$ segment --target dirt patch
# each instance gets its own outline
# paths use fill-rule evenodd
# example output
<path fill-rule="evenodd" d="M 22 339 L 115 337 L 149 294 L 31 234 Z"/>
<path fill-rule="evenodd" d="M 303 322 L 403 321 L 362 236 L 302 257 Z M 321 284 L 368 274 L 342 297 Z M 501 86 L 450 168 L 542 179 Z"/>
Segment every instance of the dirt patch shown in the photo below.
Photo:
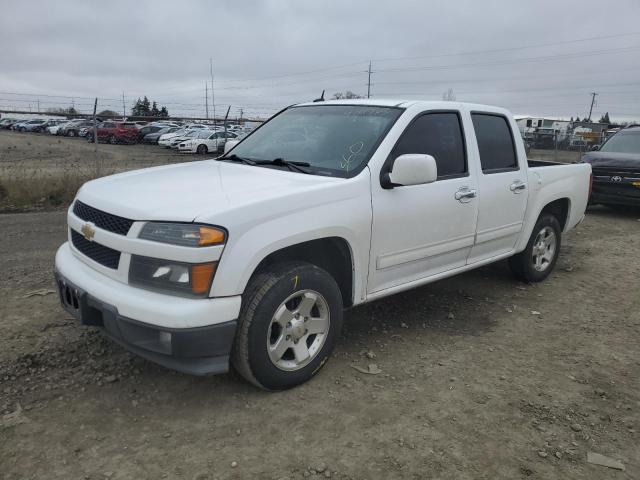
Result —
<path fill-rule="evenodd" d="M 26 295 L 53 288 L 52 266 L 55 249 L 65 238 L 64 212 L 0 215 L 0 339 L 0 464 L 3 478 L 87 479 L 277 479 L 332 478 L 551 479 L 640 478 L 640 353 L 640 278 L 640 216 L 595 207 L 576 231 L 566 237 L 557 269 L 545 283 L 525 286 L 512 280 L 503 262 L 348 311 L 339 347 L 326 367 L 312 382 L 287 392 L 269 394 L 256 390 L 233 373 L 201 379 L 175 373 L 134 357 L 89 328 L 80 327 L 62 311 L 54 294 Z M 614 471 L 585 461 L 589 450 L 623 461 L 626 471 Z M 366 367 L 373 362 L 382 372 L 374 376 L 352 369 L 353 365 Z"/>

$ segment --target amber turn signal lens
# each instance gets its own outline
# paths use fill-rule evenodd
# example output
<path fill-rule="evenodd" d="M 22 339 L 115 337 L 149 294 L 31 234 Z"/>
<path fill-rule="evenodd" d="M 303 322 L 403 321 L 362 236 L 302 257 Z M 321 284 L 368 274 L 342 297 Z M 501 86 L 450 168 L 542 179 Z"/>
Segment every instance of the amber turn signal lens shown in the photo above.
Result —
<path fill-rule="evenodd" d="M 199 237 L 198 246 L 206 246 L 219 244 L 224 243 L 225 239 L 225 232 L 221 230 L 212 227 L 200 226 L 199 229 Z"/>
<path fill-rule="evenodd" d="M 216 268 L 216 263 L 193 265 L 191 268 L 191 282 L 192 292 L 195 294 L 203 294 L 207 292 L 210 287 L 212 278 Z"/>

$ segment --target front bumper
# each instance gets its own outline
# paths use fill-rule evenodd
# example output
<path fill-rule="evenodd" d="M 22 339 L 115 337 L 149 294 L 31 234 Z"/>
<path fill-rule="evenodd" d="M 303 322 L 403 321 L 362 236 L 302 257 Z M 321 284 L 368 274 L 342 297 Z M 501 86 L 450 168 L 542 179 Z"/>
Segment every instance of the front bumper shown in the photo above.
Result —
<path fill-rule="evenodd" d="M 185 373 L 197 375 L 215 374 L 227 372 L 229 367 L 229 357 L 234 338 L 240 306 L 240 296 L 232 297 L 201 299 L 180 298 L 139 289 L 110 278 L 94 270 L 74 256 L 69 246 L 66 242 L 60 248 L 56 256 L 55 274 L 62 306 L 82 324 L 98 327 L 110 338 L 131 352 L 156 363 Z"/>
<path fill-rule="evenodd" d="M 640 206 L 640 187 L 634 186 L 631 181 L 616 182 L 598 181 L 594 179 L 592 193 L 590 201 L 597 204 L 614 204 L 632 206 Z"/>

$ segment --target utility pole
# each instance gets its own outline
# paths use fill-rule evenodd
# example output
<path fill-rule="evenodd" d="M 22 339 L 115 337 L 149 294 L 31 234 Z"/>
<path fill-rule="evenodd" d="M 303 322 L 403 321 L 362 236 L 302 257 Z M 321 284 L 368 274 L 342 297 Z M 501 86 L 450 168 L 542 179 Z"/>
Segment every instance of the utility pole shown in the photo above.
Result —
<path fill-rule="evenodd" d="M 126 118 L 126 112 L 125 99 L 125 95 L 123 91 L 122 95 L 123 111 L 123 122 Z"/>
<path fill-rule="evenodd" d="M 96 119 L 97 103 L 98 100 L 96 96 L 94 104 L 93 117 L 93 123 L 94 143 L 94 148 L 96 152 L 97 150 L 97 117 Z"/>
<path fill-rule="evenodd" d="M 599 94 L 595 92 L 592 92 L 591 95 L 592 95 L 592 99 L 589 113 L 588 120 L 590 123 L 591 121 L 591 117 L 595 101 L 595 97 Z"/>
<path fill-rule="evenodd" d="M 40 112 L 40 101 L 38 97 L 37 102 L 37 111 Z"/>
<path fill-rule="evenodd" d="M 215 126 L 216 120 L 215 98 L 214 94 L 214 90 L 213 79 L 214 79 L 213 74 L 213 69 L 212 58 L 210 58 L 210 66 L 211 86 L 211 95 L 212 99 L 213 115 L 214 126 Z"/>
<path fill-rule="evenodd" d="M 367 98 L 370 98 L 371 80 L 371 76 L 372 72 L 371 67 L 372 67 L 371 60 L 369 63 L 368 74 L 367 93 Z"/>
<path fill-rule="evenodd" d="M 206 118 L 209 119 L 208 97 L 208 85 L 205 81 L 205 104 L 206 114 Z"/>

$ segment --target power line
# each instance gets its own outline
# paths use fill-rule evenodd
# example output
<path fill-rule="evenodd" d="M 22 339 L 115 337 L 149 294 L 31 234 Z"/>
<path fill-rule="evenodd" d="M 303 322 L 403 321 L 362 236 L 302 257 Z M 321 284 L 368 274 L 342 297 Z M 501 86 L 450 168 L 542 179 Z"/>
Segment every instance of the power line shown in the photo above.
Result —
<path fill-rule="evenodd" d="M 373 59 L 377 62 L 395 61 L 430 58 L 438 58 L 454 56 L 476 55 L 479 54 L 494 53 L 546 47 L 597 40 L 601 40 L 624 37 L 640 35 L 640 32 L 630 32 L 628 33 L 617 34 L 602 36 L 590 37 L 545 43 L 511 47 L 506 47 L 495 49 L 471 51 L 428 55 L 422 56 L 400 57 L 392 57 L 380 59 Z"/>

